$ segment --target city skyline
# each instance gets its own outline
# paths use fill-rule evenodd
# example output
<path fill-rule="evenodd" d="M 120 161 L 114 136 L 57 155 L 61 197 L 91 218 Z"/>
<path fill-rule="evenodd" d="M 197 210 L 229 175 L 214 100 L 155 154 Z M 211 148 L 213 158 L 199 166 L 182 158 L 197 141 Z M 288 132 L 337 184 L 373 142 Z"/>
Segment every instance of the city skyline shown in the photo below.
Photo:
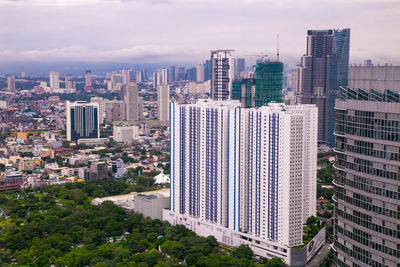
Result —
<path fill-rule="evenodd" d="M 8 25 L 0 35 L 0 54 L 4 62 L 38 61 L 51 62 L 67 61 L 155 63 L 162 62 L 177 62 L 197 64 L 208 58 L 209 50 L 222 49 L 236 49 L 235 57 L 254 58 L 259 53 L 267 53 L 273 60 L 276 54 L 277 34 L 280 34 L 280 57 L 283 62 L 290 65 L 299 63 L 299 57 L 304 54 L 305 34 L 309 29 L 352 28 L 352 33 L 350 63 L 362 63 L 364 59 L 370 58 L 377 63 L 400 63 L 400 53 L 396 48 L 396 43 L 400 41 L 400 37 L 392 34 L 400 24 L 398 1 L 313 1 L 231 1 L 229 5 L 222 3 L 212 3 L 214 8 L 209 8 L 210 1 L 191 1 L 190 5 L 181 0 L 161 1 L 83 1 L 67 0 L 61 1 L 29 0 L 21 1 L 1 0 L 0 21 L 4 25 Z M 161 23 L 165 23 L 167 30 L 155 34 L 154 29 Z M 352 13 L 354 9 L 358 10 L 357 14 Z M 95 26 L 90 22 L 97 21 Z M 237 22 L 232 26 L 232 20 Z"/>

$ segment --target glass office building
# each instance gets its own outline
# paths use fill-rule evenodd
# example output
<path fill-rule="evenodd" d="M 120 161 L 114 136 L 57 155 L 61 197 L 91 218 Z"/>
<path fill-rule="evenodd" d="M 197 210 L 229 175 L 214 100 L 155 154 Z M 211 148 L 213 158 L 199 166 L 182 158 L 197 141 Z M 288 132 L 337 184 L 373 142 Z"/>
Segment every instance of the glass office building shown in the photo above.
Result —
<path fill-rule="evenodd" d="M 374 89 L 366 90 L 341 87 L 336 102 L 335 151 L 336 155 L 334 184 L 336 189 L 334 198 L 335 206 L 334 242 L 333 247 L 335 255 L 334 266 L 399 266 L 400 260 L 400 101 L 399 92 L 391 90 L 378 90 Z"/>

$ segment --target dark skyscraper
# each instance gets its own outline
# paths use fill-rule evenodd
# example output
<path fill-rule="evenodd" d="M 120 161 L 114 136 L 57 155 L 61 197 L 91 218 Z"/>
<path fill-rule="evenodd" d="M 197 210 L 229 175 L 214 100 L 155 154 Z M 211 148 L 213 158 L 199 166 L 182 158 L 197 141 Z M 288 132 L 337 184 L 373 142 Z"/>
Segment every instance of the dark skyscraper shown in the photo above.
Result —
<path fill-rule="evenodd" d="M 255 107 L 256 83 L 255 79 L 251 78 L 245 79 L 247 78 L 245 78 L 234 81 L 232 87 L 232 100 L 240 100 L 242 105 L 242 107 L 248 108 Z"/>
<path fill-rule="evenodd" d="M 168 74 L 169 76 L 169 80 L 170 82 L 174 82 L 176 77 L 175 70 L 176 69 L 175 66 L 171 66 Z"/>
<path fill-rule="evenodd" d="M 236 78 L 240 77 L 241 72 L 244 72 L 245 70 L 245 59 L 243 58 L 238 58 L 236 61 L 235 76 Z"/>
<path fill-rule="evenodd" d="M 335 149 L 336 155 L 334 183 L 336 191 L 333 198 L 335 202 L 334 235 L 334 266 L 346 267 L 361 266 L 400 266 L 400 131 L 400 96 L 399 91 L 384 89 L 372 89 L 340 88 L 336 106 Z M 376 76 L 372 76 L 372 81 L 376 81 Z"/>
<path fill-rule="evenodd" d="M 187 69 L 186 74 L 186 80 L 191 81 L 196 81 L 197 77 L 197 72 L 196 67 L 191 67 L 193 68 Z"/>
<path fill-rule="evenodd" d="M 307 34 L 307 53 L 302 58 L 301 76 L 302 78 L 299 90 L 301 103 L 308 104 L 316 104 L 318 108 L 318 140 L 327 143 L 332 146 L 334 145 L 334 139 L 333 132 L 334 130 L 335 116 L 334 104 L 337 97 L 339 86 L 347 86 L 348 82 L 349 55 L 350 35 L 350 29 L 345 29 L 341 30 L 309 30 Z"/>
<path fill-rule="evenodd" d="M 211 60 L 206 60 L 204 66 L 204 80 L 206 81 L 211 80 Z"/>
<path fill-rule="evenodd" d="M 178 81 L 182 81 L 185 80 L 185 67 L 179 67 L 178 70 L 177 79 Z"/>

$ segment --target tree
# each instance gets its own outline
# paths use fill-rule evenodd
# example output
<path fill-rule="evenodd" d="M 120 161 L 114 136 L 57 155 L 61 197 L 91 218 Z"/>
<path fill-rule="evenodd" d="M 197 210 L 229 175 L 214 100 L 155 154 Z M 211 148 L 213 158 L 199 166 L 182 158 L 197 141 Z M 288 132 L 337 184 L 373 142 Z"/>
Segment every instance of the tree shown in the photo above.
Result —
<path fill-rule="evenodd" d="M 317 223 L 319 221 L 317 217 L 313 216 L 311 216 L 307 218 L 306 223 L 307 225 L 311 225 Z"/>
<path fill-rule="evenodd" d="M 267 267 L 283 267 L 288 266 L 279 258 L 274 258 L 272 259 L 265 259 L 264 266 Z"/>
<path fill-rule="evenodd" d="M 41 256 L 37 259 L 35 263 L 36 263 L 36 266 L 50 266 L 48 257 L 47 257 L 43 255 Z"/>
<path fill-rule="evenodd" d="M 75 189 L 71 191 L 71 196 L 74 201 L 80 204 L 81 204 L 87 199 L 88 195 L 80 189 Z"/>
<path fill-rule="evenodd" d="M 161 250 L 165 251 L 168 255 L 173 256 L 177 258 L 182 260 L 184 258 L 185 252 L 185 246 L 179 242 L 178 241 L 174 241 L 168 240 L 161 245 Z"/>
<path fill-rule="evenodd" d="M 331 249 L 328 254 L 324 259 L 320 265 L 320 267 L 328 267 L 332 266 L 334 256 L 333 251 L 332 249 Z"/>
<path fill-rule="evenodd" d="M 98 229 L 93 229 L 88 231 L 84 239 L 84 242 L 87 244 L 91 244 L 99 245 L 103 243 L 105 239 L 105 237 L 104 232 Z"/>
<path fill-rule="evenodd" d="M 110 137 L 109 142 L 106 143 L 107 147 L 112 148 L 110 147 L 114 147 L 118 144 L 117 143 L 112 137 L 111 139 Z"/>
<path fill-rule="evenodd" d="M 67 140 L 63 141 L 62 147 L 65 148 L 70 148 L 70 146 L 71 142 Z"/>
<path fill-rule="evenodd" d="M 242 244 L 232 252 L 232 255 L 237 258 L 241 258 L 252 259 L 252 258 L 254 254 L 250 247 L 248 245 L 244 245 Z"/>

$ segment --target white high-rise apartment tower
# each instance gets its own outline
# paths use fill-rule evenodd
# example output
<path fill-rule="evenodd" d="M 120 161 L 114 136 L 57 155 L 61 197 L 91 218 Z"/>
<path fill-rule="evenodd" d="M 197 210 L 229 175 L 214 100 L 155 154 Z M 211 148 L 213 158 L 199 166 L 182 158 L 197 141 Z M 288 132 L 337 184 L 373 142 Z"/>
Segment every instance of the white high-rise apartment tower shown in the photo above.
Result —
<path fill-rule="evenodd" d="M 235 70 L 234 68 L 235 64 L 234 59 L 231 54 L 231 50 L 217 50 L 215 51 L 211 51 L 211 98 L 215 100 L 226 100 L 231 99 L 232 91 L 232 83 L 235 77 Z"/>
<path fill-rule="evenodd" d="M 169 119 L 169 104 L 170 88 L 167 84 L 163 83 L 157 87 L 157 103 L 158 105 L 157 109 L 158 115 L 158 119 L 161 121 L 168 121 Z"/>
<path fill-rule="evenodd" d="M 138 109 L 138 86 L 134 83 L 129 83 L 126 87 L 126 93 L 124 101 L 125 102 L 126 110 L 126 119 L 131 121 L 140 119 L 139 118 Z"/>
<path fill-rule="evenodd" d="M 257 254 L 266 257 L 282 257 L 286 262 L 291 263 L 289 248 L 303 244 L 303 225 L 308 217 L 316 214 L 316 167 L 317 145 L 317 108 L 313 105 L 301 105 L 285 106 L 279 103 L 274 103 L 258 108 L 241 108 L 239 101 L 218 101 L 202 100 L 196 104 L 170 104 L 171 117 L 171 202 L 170 211 L 165 211 L 163 219 L 175 224 L 187 221 L 186 226 L 200 235 L 214 235 L 218 241 L 233 246 L 242 244 L 246 239 Z M 267 253 L 256 247 L 270 247 Z"/>
<path fill-rule="evenodd" d="M 59 72 L 51 71 L 49 76 L 50 80 L 50 82 L 49 87 L 53 90 L 61 88 L 59 86 Z"/>

